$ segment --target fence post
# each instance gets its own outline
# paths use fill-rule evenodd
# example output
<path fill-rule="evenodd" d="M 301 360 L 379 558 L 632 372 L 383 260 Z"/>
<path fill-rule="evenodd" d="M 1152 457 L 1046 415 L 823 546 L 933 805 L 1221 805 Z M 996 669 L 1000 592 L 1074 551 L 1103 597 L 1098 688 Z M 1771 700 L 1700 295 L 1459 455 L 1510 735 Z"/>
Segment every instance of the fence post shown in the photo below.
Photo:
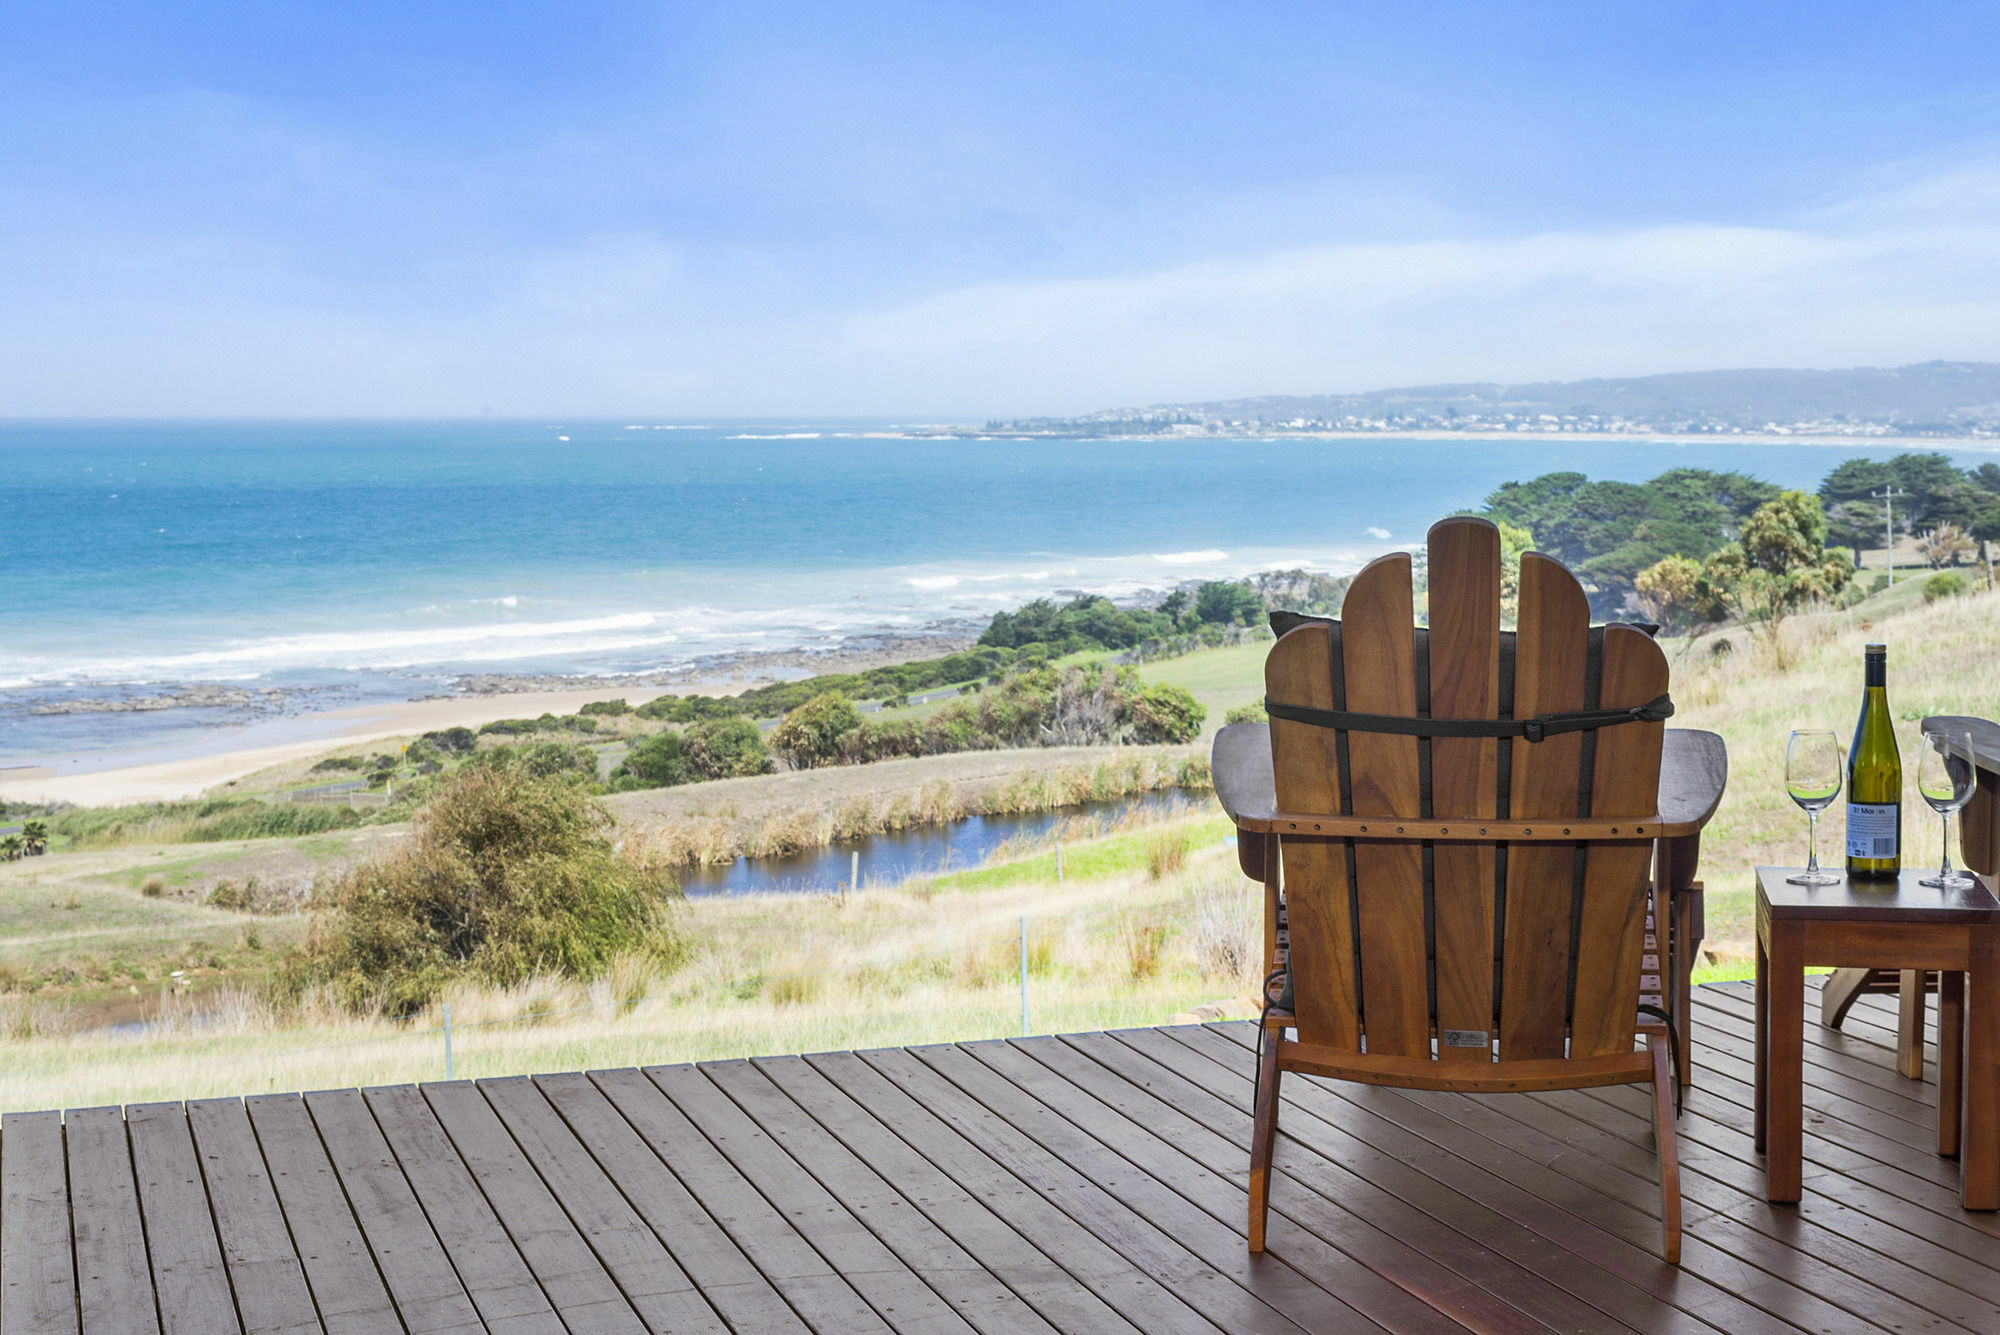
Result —
<path fill-rule="evenodd" d="M 442 1006 L 446 1075 L 448 1081 L 454 1079 L 451 1019 L 449 1003 L 445 1001 Z"/>
<path fill-rule="evenodd" d="M 1026 935 L 1026 919 L 1025 915 L 1020 918 L 1020 978 L 1021 1000 L 1021 1030 L 1023 1038 L 1029 1035 L 1028 983 L 1028 949 Z"/>
<path fill-rule="evenodd" d="M 851 853 L 851 864 L 849 886 L 850 890 L 858 892 L 859 886 L 859 854 L 857 849 Z"/>

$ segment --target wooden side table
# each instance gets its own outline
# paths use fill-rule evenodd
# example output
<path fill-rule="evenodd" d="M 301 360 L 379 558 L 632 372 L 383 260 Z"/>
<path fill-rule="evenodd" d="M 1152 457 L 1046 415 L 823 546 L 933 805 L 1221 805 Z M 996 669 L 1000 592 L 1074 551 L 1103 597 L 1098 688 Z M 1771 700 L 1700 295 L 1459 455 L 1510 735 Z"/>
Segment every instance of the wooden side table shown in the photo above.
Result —
<path fill-rule="evenodd" d="M 1917 884 L 1926 871 L 1905 870 L 1898 881 L 1845 881 L 1814 887 L 1791 885 L 1784 879 L 1797 869 L 1758 868 L 1755 1144 L 1767 1157 L 1767 1199 L 1776 1202 L 1798 1202 L 1802 1179 L 1803 970 L 1812 965 L 1943 971 L 1947 981 L 1940 994 L 1940 1153 L 1961 1151 L 1962 1203 L 1968 1209 L 2000 1209 L 2000 907 L 1989 876 L 1966 890 L 1941 890 Z"/>

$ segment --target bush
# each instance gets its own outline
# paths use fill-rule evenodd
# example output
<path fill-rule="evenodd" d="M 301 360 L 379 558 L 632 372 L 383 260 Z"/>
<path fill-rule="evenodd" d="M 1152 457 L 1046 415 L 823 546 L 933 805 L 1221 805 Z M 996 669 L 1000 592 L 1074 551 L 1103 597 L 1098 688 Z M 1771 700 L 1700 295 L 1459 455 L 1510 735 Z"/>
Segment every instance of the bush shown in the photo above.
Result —
<path fill-rule="evenodd" d="M 489 763 L 516 766 L 535 778 L 564 776 L 572 780 L 595 781 L 598 774 L 598 760 L 595 752 L 586 746 L 573 742 L 550 741 L 495 749 L 485 753 Z"/>
<path fill-rule="evenodd" d="M 456 726 L 446 729 L 426 732 L 419 738 L 420 742 L 445 755 L 461 755 L 473 753 L 477 746 L 477 735 L 469 727 Z"/>
<path fill-rule="evenodd" d="M 641 739 L 628 750 L 623 760 L 610 774 L 613 788 L 625 789 L 676 786 L 694 781 L 697 775 L 689 759 L 687 741 L 679 731 L 664 731 Z"/>
<path fill-rule="evenodd" d="M 1928 577 L 1924 584 L 1923 595 L 1926 603 L 1933 603 L 1942 598 L 1961 596 L 1966 592 L 1967 584 L 1963 575 L 1955 572 L 1939 572 Z"/>
<path fill-rule="evenodd" d="M 517 985 L 533 975 L 597 978 L 623 953 L 639 949 L 670 951 L 673 944 L 664 911 L 676 892 L 670 880 L 618 856 L 610 840 L 611 817 L 574 782 L 533 775 L 517 764 L 466 767 L 417 813 L 409 841 L 347 873 L 314 901 L 314 920 L 304 943 L 287 957 L 277 978 L 281 995 L 292 999 L 318 988 L 353 1010 L 406 1016 L 429 1004 L 448 983 L 463 979 L 498 987 Z"/>
<path fill-rule="evenodd" d="M 684 739 L 687 762 L 695 775 L 704 779 L 752 776 L 771 772 L 775 767 L 758 726 L 748 719 L 737 717 L 707 720 L 689 728 Z"/>
<path fill-rule="evenodd" d="M 616 716 L 634 713 L 633 708 L 622 697 L 609 700 L 590 702 L 582 706 L 577 713 L 581 716 Z"/>
<path fill-rule="evenodd" d="M 314 773 L 357 770 L 367 768 L 370 762 L 366 758 L 359 756 L 330 756 L 317 761 L 307 773 Z"/>
<path fill-rule="evenodd" d="M 1231 708 L 1225 714 L 1225 724 L 1232 725 L 1242 723 L 1268 723 L 1268 714 L 1263 703 L 1259 700 Z"/>
<path fill-rule="evenodd" d="M 1140 689 L 1130 697 L 1134 741 L 1142 744 L 1187 742 L 1199 737 L 1207 712 L 1186 689 L 1172 684 L 1160 683 Z"/>
<path fill-rule="evenodd" d="M 794 769 L 807 769 L 838 763 L 842 755 L 841 738 L 861 726 L 862 719 L 853 704 L 844 696 L 829 692 L 817 696 L 787 713 L 772 734 L 770 744 Z"/>

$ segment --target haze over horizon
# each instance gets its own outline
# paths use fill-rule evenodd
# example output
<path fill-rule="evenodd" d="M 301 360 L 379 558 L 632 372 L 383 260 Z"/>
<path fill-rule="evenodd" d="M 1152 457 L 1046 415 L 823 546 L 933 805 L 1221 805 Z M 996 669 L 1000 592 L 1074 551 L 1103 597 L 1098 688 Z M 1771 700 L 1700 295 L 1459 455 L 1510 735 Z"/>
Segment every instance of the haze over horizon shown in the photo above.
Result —
<path fill-rule="evenodd" d="M 1977 6 L 1682 6 L 1654 13 L 1547 4 L 1530 10 L 1092 5 L 1053 11 L 878 4 L 853 7 L 606 4 L 575 13 L 531 7 L 26 6 L 11 15 L 0 89 L 0 416 L 814 416 L 973 419 L 1450 382 L 1563 380 L 1735 367 L 1852 367 L 2000 357 L 2000 89 L 1989 78 L 2000 16 Z"/>

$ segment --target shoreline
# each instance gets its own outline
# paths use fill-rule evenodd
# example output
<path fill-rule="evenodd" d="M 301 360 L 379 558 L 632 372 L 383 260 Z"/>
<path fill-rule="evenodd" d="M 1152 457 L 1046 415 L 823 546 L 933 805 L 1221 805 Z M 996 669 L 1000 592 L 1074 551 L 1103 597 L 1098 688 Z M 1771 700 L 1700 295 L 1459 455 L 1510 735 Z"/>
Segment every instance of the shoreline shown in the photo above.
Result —
<path fill-rule="evenodd" d="M 463 674 L 454 693 L 304 712 L 269 727 L 312 735 L 254 746 L 237 745 L 161 760 L 144 760 L 145 751 L 102 752 L 113 763 L 83 772 L 40 763 L 0 767 L 0 802 L 29 803 L 60 802 L 86 806 L 188 800 L 270 767 L 353 745 L 459 726 L 475 728 L 502 718 L 575 712 L 586 704 L 620 697 L 636 707 L 662 695 L 729 695 L 778 680 L 856 671 L 960 651 L 975 639 L 953 622 L 942 622 L 937 632 L 868 637 L 850 648 L 759 650 L 717 655 L 677 670 L 587 678 L 549 674 Z M 215 724 L 215 735 L 240 725 Z M 162 691 L 189 690 L 200 684 L 192 683 Z"/>

